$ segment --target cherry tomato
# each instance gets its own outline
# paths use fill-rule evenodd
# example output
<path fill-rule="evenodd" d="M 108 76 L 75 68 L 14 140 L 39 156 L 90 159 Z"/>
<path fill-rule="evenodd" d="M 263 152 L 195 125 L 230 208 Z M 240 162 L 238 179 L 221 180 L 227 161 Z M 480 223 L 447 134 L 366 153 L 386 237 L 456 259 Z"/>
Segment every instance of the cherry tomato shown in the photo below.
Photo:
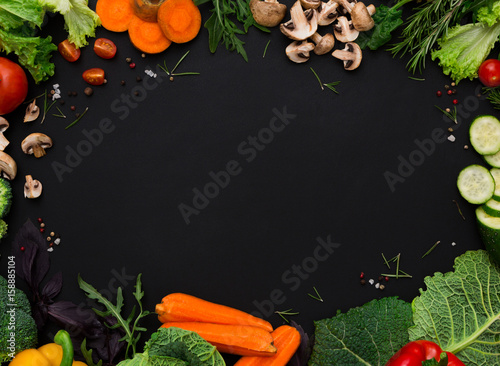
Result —
<path fill-rule="evenodd" d="M 102 85 L 105 81 L 105 73 L 103 69 L 99 68 L 92 68 L 83 72 L 82 76 L 84 80 L 88 83 L 92 85 Z"/>
<path fill-rule="evenodd" d="M 26 74 L 22 68 L 16 63 L 4 57 L 0 57 L 0 115 L 8 114 L 16 109 L 26 98 L 28 91 L 28 82 Z"/>
<path fill-rule="evenodd" d="M 59 42 L 58 49 L 59 53 L 61 54 L 64 59 L 70 62 L 74 62 L 78 60 L 81 54 L 81 53 L 80 49 L 66 39 L 60 43 Z"/>
<path fill-rule="evenodd" d="M 116 46 L 111 40 L 104 38 L 97 38 L 94 44 L 94 52 L 100 57 L 106 59 L 110 59 L 114 57 L 117 51 L 117 47 Z"/>
<path fill-rule="evenodd" d="M 500 60 L 494 59 L 488 59 L 481 64 L 479 68 L 478 73 L 479 79 L 484 86 L 489 87 L 495 87 L 500 86 Z"/>

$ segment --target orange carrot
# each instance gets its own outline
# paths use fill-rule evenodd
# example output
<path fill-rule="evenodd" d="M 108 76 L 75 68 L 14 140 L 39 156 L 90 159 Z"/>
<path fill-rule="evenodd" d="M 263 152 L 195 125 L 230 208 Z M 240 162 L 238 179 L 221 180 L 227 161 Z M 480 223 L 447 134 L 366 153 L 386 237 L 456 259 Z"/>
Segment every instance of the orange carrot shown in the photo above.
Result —
<path fill-rule="evenodd" d="M 283 325 L 275 329 L 272 333 L 271 333 L 274 339 L 274 344 L 277 349 L 277 353 L 271 357 L 245 356 L 239 359 L 234 366 L 284 366 L 288 363 L 299 347 L 301 340 L 300 333 L 293 326 Z"/>
<path fill-rule="evenodd" d="M 109 31 L 118 32 L 123 32 L 127 30 L 130 22 L 134 14 L 132 7 L 129 0 L 98 0 L 96 6 L 96 12 L 99 16 L 103 27 Z"/>
<path fill-rule="evenodd" d="M 274 340 L 271 333 L 259 327 L 244 325 L 234 325 L 218 324 L 202 322 L 168 322 L 160 326 L 165 328 L 174 327 L 196 332 L 204 339 L 218 348 L 219 352 L 245 356 L 256 355 L 269 357 L 276 354 L 276 348 L 273 344 Z"/>
<path fill-rule="evenodd" d="M 246 325 L 260 327 L 270 332 L 273 330 L 272 326 L 269 322 L 237 309 L 203 300 L 194 296 L 181 293 L 173 293 L 164 297 L 159 305 L 158 303 L 155 310 L 158 315 L 159 321 L 163 323 L 168 322 L 204 322 L 221 324 Z"/>
<path fill-rule="evenodd" d="M 193 0 L 166 0 L 160 7 L 157 14 L 157 20 L 162 30 L 168 39 L 175 43 L 184 43 L 194 39 L 199 32 L 201 27 L 201 14 L 198 8 L 194 3 Z"/>
<path fill-rule="evenodd" d="M 171 41 L 165 37 L 158 24 L 158 23 L 144 21 L 135 15 L 130 22 L 128 30 L 130 41 L 136 48 L 145 53 L 154 54 L 162 52 L 170 46 Z"/>

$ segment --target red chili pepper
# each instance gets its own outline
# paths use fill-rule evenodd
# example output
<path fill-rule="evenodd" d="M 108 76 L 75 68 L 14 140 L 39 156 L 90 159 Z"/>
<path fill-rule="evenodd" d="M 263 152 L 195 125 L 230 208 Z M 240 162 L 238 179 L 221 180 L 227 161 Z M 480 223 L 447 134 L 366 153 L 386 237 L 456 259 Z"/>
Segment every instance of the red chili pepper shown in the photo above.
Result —
<path fill-rule="evenodd" d="M 440 346 L 433 342 L 424 340 L 417 341 L 414 341 L 407 344 L 403 347 L 387 362 L 385 366 L 421 366 L 423 361 L 430 360 L 434 358 L 438 361 L 440 360 L 440 356 L 443 351 L 441 350 Z M 458 359 L 454 354 L 447 352 L 448 360 L 448 366 L 465 366 L 465 364 Z"/>

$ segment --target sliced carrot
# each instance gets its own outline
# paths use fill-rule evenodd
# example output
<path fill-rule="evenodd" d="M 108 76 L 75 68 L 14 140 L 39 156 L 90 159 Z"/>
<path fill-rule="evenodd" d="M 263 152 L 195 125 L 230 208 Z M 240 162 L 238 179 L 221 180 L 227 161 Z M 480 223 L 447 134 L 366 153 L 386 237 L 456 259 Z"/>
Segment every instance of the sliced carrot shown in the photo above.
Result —
<path fill-rule="evenodd" d="M 277 353 L 271 357 L 245 356 L 239 359 L 234 366 L 286 366 L 295 353 L 300 345 L 301 339 L 300 333 L 293 326 L 283 325 L 275 329 L 272 333 L 271 333 L 274 339 L 274 344 L 277 349 Z"/>
<path fill-rule="evenodd" d="M 244 356 L 256 355 L 269 357 L 276 354 L 276 348 L 273 344 L 274 340 L 271 333 L 259 327 L 244 325 L 236 325 L 218 324 L 202 322 L 167 322 L 162 325 L 163 328 L 175 327 L 195 332 L 208 342 L 217 347 L 220 352 Z"/>
<path fill-rule="evenodd" d="M 194 3 L 193 0 L 167 0 L 162 3 L 157 14 L 157 20 L 162 30 L 168 39 L 175 43 L 184 43 L 193 40 L 201 29 L 201 14 L 198 8 Z"/>
<path fill-rule="evenodd" d="M 135 14 L 129 0 L 98 0 L 96 6 L 96 12 L 100 18 L 103 27 L 109 31 L 118 32 L 123 32 L 127 30 L 130 22 Z"/>
<path fill-rule="evenodd" d="M 134 16 L 130 22 L 128 30 L 130 41 L 136 48 L 145 53 L 154 54 L 165 51 L 170 45 L 171 41 L 165 37 L 158 24 L 154 22 L 147 22 L 136 16 Z"/>
<path fill-rule="evenodd" d="M 274 329 L 269 322 L 237 309 L 207 301 L 188 294 L 180 293 L 173 293 L 164 297 L 159 305 L 158 303 L 155 310 L 158 315 L 159 321 L 163 323 L 168 322 L 204 322 L 221 324 L 246 325 L 260 327 L 270 332 Z"/>

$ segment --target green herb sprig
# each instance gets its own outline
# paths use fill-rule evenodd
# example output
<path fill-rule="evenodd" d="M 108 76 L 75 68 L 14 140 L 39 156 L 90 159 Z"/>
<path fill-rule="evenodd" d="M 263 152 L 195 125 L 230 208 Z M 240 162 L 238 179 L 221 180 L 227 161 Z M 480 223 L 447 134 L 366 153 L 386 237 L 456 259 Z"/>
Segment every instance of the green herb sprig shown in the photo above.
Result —
<path fill-rule="evenodd" d="M 292 316 L 299 315 L 299 312 L 295 312 L 291 311 L 294 309 L 287 309 L 289 310 L 279 311 L 275 311 L 276 315 L 277 314 L 284 320 L 288 323 L 289 323 L 287 316 Z"/>
<path fill-rule="evenodd" d="M 313 287 L 313 291 L 314 289 L 315 294 L 312 294 L 308 293 L 308 297 L 309 296 L 314 299 L 318 301 L 323 302 L 323 300 L 318 291 L 316 288 L 317 287 Z"/>
<path fill-rule="evenodd" d="M 184 59 L 186 58 L 190 51 L 187 51 L 179 60 L 170 72 L 166 64 L 166 60 L 165 59 L 163 65 L 158 65 L 158 67 L 166 73 L 171 79 L 172 81 L 174 76 L 197 75 L 201 74 L 198 72 L 190 72 L 174 73 L 177 68 Z"/>
<path fill-rule="evenodd" d="M 329 83 L 323 83 L 320 78 L 319 76 L 312 67 L 310 69 L 316 78 L 322 90 L 324 90 L 324 86 L 325 87 L 337 94 L 339 94 L 339 93 L 335 87 L 336 86 L 341 83 L 339 82 L 341 81 L 337 81 Z"/>
<path fill-rule="evenodd" d="M 435 107 L 439 110 L 447 117 L 456 124 L 458 124 L 457 109 L 455 105 L 453 109 L 453 110 L 448 108 L 444 110 L 438 106 L 436 104 Z"/>

